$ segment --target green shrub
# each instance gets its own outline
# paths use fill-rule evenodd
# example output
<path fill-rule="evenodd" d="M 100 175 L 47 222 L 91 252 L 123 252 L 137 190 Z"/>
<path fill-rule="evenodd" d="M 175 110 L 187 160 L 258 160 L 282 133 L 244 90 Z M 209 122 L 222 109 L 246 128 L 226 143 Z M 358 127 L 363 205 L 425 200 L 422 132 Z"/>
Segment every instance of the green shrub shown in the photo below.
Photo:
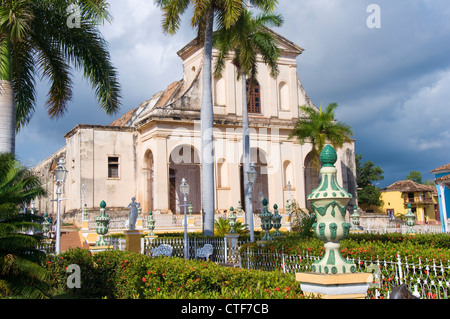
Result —
<path fill-rule="evenodd" d="M 292 298 L 304 298 L 293 274 L 285 274 L 277 272 L 268 272 L 225 267 L 211 262 L 187 260 L 176 258 L 161 257 L 153 258 L 139 254 L 120 251 L 111 251 L 101 252 L 94 255 L 85 250 L 78 249 L 63 253 L 49 261 L 47 268 L 54 278 L 54 289 L 59 295 L 64 294 L 66 298 L 127 298 L 191 298 L 218 299 L 222 298 L 245 299 Z M 81 288 L 67 288 L 67 279 L 70 274 L 66 273 L 66 267 L 71 264 L 79 264 L 81 271 Z"/>

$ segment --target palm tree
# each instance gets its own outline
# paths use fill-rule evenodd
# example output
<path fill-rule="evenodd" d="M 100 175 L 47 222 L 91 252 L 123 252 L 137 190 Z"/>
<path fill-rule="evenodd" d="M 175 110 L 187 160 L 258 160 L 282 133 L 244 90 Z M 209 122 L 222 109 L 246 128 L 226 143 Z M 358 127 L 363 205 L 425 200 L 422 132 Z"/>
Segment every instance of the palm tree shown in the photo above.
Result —
<path fill-rule="evenodd" d="M 313 164 L 319 169 L 319 156 L 324 146 L 328 143 L 332 145 L 336 149 L 342 147 L 344 143 L 347 143 L 352 141 L 351 137 L 353 134 L 351 127 L 343 123 L 336 121 L 334 111 L 338 105 L 335 103 L 330 103 L 323 112 L 321 104 L 319 111 L 318 111 L 308 106 L 301 106 L 299 107 L 306 116 L 299 119 L 290 135 L 290 138 L 296 137 L 301 144 L 309 141 L 312 145 Z"/>
<path fill-rule="evenodd" d="M 213 136 L 213 123 L 214 117 L 213 110 L 212 91 L 211 87 L 212 81 L 212 47 L 214 18 L 217 17 L 216 24 L 220 27 L 230 28 L 236 21 L 239 17 L 245 5 L 243 0 L 155 0 L 155 3 L 162 9 L 163 13 L 162 26 L 165 33 L 172 34 L 176 33 L 180 26 L 181 16 L 191 5 L 193 9 L 193 15 L 191 19 L 191 26 L 198 30 L 198 35 L 197 40 L 199 44 L 203 44 L 204 54 L 203 58 L 202 81 L 203 86 L 201 108 L 201 140 L 202 164 L 201 168 L 202 188 L 202 209 L 204 213 L 204 236 L 214 236 L 214 191 L 215 187 L 214 182 L 214 159 Z M 250 4 L 258 8 L 268 12 L 274 9 L 277 0 L 249 0 Z"/>
<path fill-rule="evenodd" d="M 219 217 L 217 221 L 216 220 L 214 224 L 215 228 L 215 235 L 218 236 L 222 237 L 229 233 L 231 227 L 230 227 L 228 219 L 225 219 L 221 217 Z M 235 232 L 240 235 L 244 235 L 248 233 L 247 225 L 239 221 L 236 221 L 234 227 Z"/>
<path fill-rule="evenodd" d="M 30 121 L 36 105 L 35 76 L 39 75 L 50 80 L 50 87 L 46 104 L 49 116 L 53 118 L 61 117 L 65 112 L 72 97 L 71 64 L 84 71 L 84 76 L 89 79 L 95 91 L 99 105 L 109 114 L 116 113 L 120 106 L 120 90 L 115 69 L 111 64 L 107 46 L 98 29 L 98 24 L 110 19 L 105 0 L 65 0 L 1 0 L 0 13 L 0 152 L 15 152 L 15 133 Z M 73 5 L 79 9 L 79 23 L 73 28 L 69 21 L 70 16 L 66 10 Z"/>
<path fill-rule="evenodd" d="M 248 89 L 250 92 L 257 77 L 257 59 L 259 55 L 269 67 L 271 76 L 276 78 L 278 74 L 278 67 L 277 62 L 281 51 L 277 44 L 275 36 L 266 26 L 274 26 L 278 27 L 282 25 L 283 21 L 282 17 L 277 14 L 262 13 L 255 18 L 252 17 L 252 13 L 245 9 L 235 24 L 229 29 L 223 28 L 216 32 L 214 36 L 214 45 L 219 51 L 219 55 L 215 65 L 214 74 L 215 77 L 220 77 L 224 69 L 226 59 L 231 50 L 234 52 L 232 63 L 237 67 L 237 78 L 241 80 L 243 96 L 242 95 L 243 141 L 243 171 L 246 217 L 250 227 L 250 237 L 253 242 L 254 237 L 252 218 L 252 214 L 248 184 L 249 182 L 247 173 L 250 166 L 250 142 L 249 129 L 247 85 L 247 77 L 249 77 L 249 85 Z"/>
<path fill-rule="evenodd" d="M 18 296 L 28 298 L 45 298 L 48 287 L 46 270 L 38 265 L 44 259 L 45 254 L 37 249 L 39 242 L 39 237 L 22 233 L 22 229 L 27 229 L 31 227 L 37 227 L 43 218 L 35 215 L 20 213 L 19 206 L 38 196 L 45 196 L 46 192 L 42 187 L 39 178 L 17 161 L 11 153 L 1 153 L 0 158 L 0 296 Z"/>

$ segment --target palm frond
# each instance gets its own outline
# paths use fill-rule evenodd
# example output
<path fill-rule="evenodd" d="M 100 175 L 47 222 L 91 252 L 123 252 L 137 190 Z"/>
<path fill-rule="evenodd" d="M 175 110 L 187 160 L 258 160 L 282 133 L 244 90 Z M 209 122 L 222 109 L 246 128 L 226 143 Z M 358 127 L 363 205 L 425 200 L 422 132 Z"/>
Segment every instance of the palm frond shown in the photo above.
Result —
<path fill-rule="evenodd" d="M 36 99 L 35 82 L 35 67 L 33 55 L 35 50 L 30 49 L 29 42 L 27 41 L 21 41 L 19 42 L 13 42 L 11 48 L 11 75 L 16 105 L 16 131 L 20 130 L 24 125 L 28 124 L 34 112 Z"/>
<path fill-rule="evenodd" d="M 45 56 L 48 60 L 52 59 L 51 69 L 60 79 L 53 82 L 55 92 L 67 97 L 65 100 L 61 99 L 50 100 L 51 107 L 59 105 L 63 107 L 65 102 L 71 97 L 67 96 L 71 91 L 66 87 L 65 91 L 63 83 L 68 84 L 69 75 L 66 65 L 61 62 L 66 61 L 73 64 L 78 69 L 82 69 L 84 75 L 90 82 L 95 92 L 100 107 L 104 109 L 107 114 L 113 114 L 117 112 L 120 107 L 120 86 L 118 82 L 116 69 L 112 66 L 110 56 L 107 49 L 107 43 L 103 38 L 96 24 L 92 21 L 82 18 L 80 28 L 69 28 L 65 27 L 66 17 L 64 13 L 51 11 L 40 8 L 40 24 L 36 24 L 36 28 L 41 28 L 45 30 L 46 39 L 39 40 L 35 38 L 35 42 L 40 44 L 42 48 L 46 48 L 49 55 Z M 50 109 L 53 115 L 62 115 L 65 110 L 55 107 Z M 48 46 L 44 47 L 43 41 L 49 40 L 58 45 L 57 47 Z M 47 67 L 51 64 L 43 64 Z"/>
<path fill-rule="evenodd" d="M 29 170 L 18 162 L 12 154 L 0 154 L 0 295 L 13 295 L 28 298 L 40 298 L 45 297 L 48 290 L 47 273 L 39 264 L 44 258 L 45 254 L 37 249 L 41 237 L 26 234 L 23 232 L 31 227 L 37 227 L 42 218 L 34 215 L 18 213 L 18 205 L 31 200 L 46 193 L 37 177 Z"/>

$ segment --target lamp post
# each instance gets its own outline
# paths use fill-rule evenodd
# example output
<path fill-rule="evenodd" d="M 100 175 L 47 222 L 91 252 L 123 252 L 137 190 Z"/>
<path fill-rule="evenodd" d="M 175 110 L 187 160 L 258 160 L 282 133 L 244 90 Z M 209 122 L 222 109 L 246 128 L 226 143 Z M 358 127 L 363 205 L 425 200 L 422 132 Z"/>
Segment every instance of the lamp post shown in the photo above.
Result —
<path fill-rule="evenodd" d="M 56 254 L 60 254 L 61 238 L 61 220 L 60 203 L 62 199 L 60 197 L 62 193 L 62 186 L 65 180 L 67 171 L 64 166 L 65 163 L 63 158 L 60 156 L 57 166 L 54 171 L 55 178 L 57 187 L 56 193 L 57 197 L 56 201 L 57 203 L 57 209 L 56 232 L 56 245 L 55 250 Z"/>
<path fill-rule="evenodd" d="M 292 186 L 289 180 L 287 184 L 288 195 L 289 205 L 291 205 L 291 192 Z"/>
<path fill-rule="evenodd" d="M 255 165 L 252 161 L 249 166 L 249 169 L 247 173 L 248 179 L 248 183 L 249 205 L 249 215 L 248 222 L 250 233 L 250 238 L 251 242 L 254 242 L 254 231 L 253 210 L 253 186 L 256 181 L 257 176 L 257 172 L 255 169 Z"/>
<path fill-rule="evenodd" d="M 188 259 L 188 249 L 187 230 L 187 213 L 186 215 L 187 200 L 186 196 L 189 194 L 189 190 L 190 186 L 189 186 L 186 181 L 183 177 L 181 183 L 180 187 L 180 191 L 184 198 L 184 247 L 184 253 L 185 259 Z"/>

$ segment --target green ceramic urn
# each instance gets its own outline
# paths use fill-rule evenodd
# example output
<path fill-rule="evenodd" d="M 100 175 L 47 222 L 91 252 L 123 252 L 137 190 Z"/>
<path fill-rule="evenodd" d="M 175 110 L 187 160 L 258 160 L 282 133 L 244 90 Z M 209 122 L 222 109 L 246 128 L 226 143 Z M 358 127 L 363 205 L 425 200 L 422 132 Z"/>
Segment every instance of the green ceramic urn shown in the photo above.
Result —
<path fill-rule="evenodd" d="M 320 171 L 321 177 L 320 185 L 306 198 L 311 202 L 316 218 L 316 222 L 313 226 L 316 235 L 320 240 L 324 241 L 325 252 L 324 256 L 320 261 L 316 261 L 312 267 L 313 273 L 330 274 L 337 274 L 352 273 L 356 272 L 356 265 L 344 259 L 340 253 L 340 241 L 348 236 L 351 225 L 345 221 L 346 211 L 346 207 L 349 201 L 353 197 L 345 189 L 338 185 L 336 174 L 337 170 L 334 165 L 337 160 L 337 153 L 331 145 L 326 145 L 323 149 L 320 155 L 320 160 L 323 165 Z"/>

